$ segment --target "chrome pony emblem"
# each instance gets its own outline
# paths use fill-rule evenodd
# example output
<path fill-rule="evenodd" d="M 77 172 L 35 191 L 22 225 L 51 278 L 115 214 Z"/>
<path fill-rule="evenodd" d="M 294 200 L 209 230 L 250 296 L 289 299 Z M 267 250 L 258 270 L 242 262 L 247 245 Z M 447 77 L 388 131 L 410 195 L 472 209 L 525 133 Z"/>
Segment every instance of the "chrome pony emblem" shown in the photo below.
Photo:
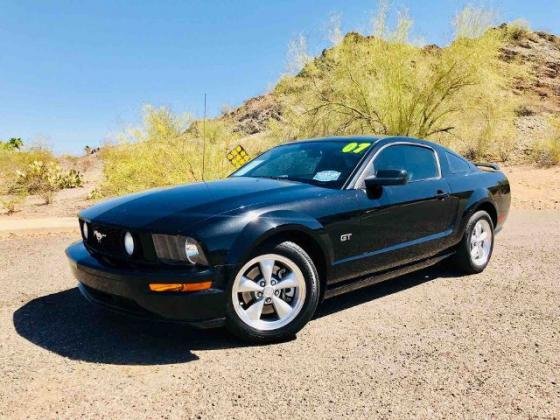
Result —
<path fill-rule="evenodd" d="M 101 243 L 102 239 L 106 237 L 107 235 L 100 232 L 94 229 L 93 234 L 98 242 L 99 243 Z"/>

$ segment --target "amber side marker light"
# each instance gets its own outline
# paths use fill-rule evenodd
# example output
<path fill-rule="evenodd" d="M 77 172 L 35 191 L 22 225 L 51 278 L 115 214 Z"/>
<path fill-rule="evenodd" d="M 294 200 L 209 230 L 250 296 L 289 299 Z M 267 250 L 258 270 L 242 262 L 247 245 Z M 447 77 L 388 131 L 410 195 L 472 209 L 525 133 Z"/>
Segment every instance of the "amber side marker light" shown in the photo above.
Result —
<path fill-rule="evenodd" d="M 154 292 L 192 292 L 206 290 L 211 288 L 212 282 L 210 281 L 203 281 L 205 282 L 189 283 L 149 283 L 149 289 Z"/>

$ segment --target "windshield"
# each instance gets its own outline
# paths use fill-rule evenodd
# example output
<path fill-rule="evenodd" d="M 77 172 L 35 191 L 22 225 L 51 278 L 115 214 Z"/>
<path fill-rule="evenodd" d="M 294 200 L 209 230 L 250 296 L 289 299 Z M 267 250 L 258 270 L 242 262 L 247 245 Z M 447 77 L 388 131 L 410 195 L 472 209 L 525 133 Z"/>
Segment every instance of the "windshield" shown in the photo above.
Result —
<path fill-rule="evenodd" d="M 290 144 L 277 147 L 268 151 L 251 161 L 235 172 L 231 176 L 257 177 L 292 180 L 332 188 L 340 188 L 348 178 L 362 157 L 373 143 L 365 141 L 349 141 L 315 141 Z"/>

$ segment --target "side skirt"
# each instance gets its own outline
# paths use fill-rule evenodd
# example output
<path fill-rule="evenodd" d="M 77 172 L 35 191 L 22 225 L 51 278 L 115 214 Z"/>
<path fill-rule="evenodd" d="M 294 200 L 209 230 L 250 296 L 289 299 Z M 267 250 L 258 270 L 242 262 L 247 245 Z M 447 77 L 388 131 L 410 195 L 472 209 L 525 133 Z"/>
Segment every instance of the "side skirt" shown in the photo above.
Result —
<path fill-rule="evenodd" d="M 351 279 L 326 290 L 324 297 L 325 299 L 329 298 L 365 287 L 387 280 L 420 270 L 427 267 L 434 265 L 443 260 L 449 257 L 455 253 L 455 251 L 448 251 L 448 252 L 431 257 L 423 260 L 398 267 L 398 268 L 376 273 L 355 279 Z"/>

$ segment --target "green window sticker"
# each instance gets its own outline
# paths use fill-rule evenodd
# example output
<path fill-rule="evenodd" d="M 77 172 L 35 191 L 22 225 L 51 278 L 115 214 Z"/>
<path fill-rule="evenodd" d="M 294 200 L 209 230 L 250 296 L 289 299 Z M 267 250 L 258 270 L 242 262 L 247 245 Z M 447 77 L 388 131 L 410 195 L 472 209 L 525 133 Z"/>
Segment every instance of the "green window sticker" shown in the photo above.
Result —
<path fill-rule="evenodd" d="M 368 148 L 371 144 L 372 143 L 364 143 L 352 142 L 347 144 L 342 148 L 342 152 L 345 153 L 361 153 Z"/>

